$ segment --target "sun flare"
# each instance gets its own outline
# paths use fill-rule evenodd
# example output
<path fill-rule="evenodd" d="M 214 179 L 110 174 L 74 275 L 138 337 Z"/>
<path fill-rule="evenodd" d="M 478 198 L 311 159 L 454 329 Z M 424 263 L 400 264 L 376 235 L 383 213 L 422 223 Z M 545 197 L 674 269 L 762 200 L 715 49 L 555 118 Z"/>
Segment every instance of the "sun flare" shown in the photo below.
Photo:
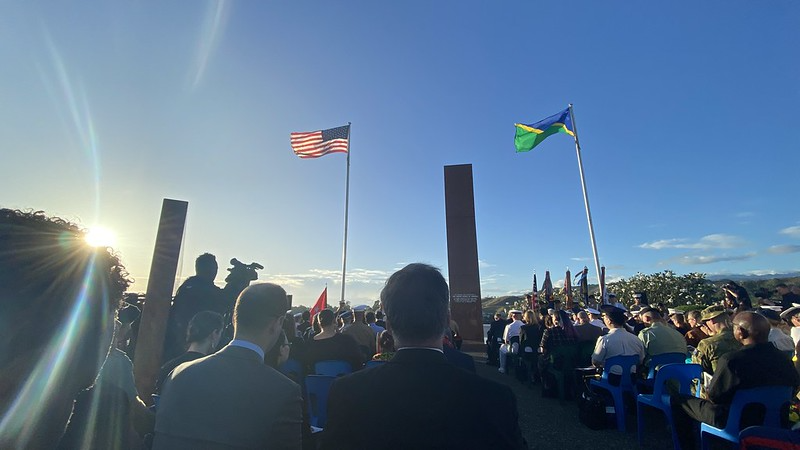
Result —
<path fill-rule="evenodd" d="M 116 242 L 116 237 L 112 230 L 102 227 L 96 227 L 89 228 L 89 230 L 85 237 L 86 242 L 93 247 L 113 247 Z"/>

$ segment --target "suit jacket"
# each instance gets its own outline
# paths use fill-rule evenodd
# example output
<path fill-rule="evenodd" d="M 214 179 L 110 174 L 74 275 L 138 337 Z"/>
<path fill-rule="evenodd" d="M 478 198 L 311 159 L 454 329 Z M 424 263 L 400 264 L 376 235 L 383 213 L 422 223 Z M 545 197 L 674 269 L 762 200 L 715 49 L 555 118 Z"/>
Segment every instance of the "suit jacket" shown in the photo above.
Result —
<path fill-rule="evenodd" d="M 510 388 L 483 378 L 450 364 L 442 353 L 428 349 L 405 349 L 397 352 L 392 360 L 380 366 L 354 373 L 336 380 L 331 388 L 328 401 L 328 416 L 323 438 L 322 448 L 328 450 L 378 448 L 382 450 L 399 449 L 527 449 L 519 427 L 516 400 Z"/>
<path fill-rule="evenodd" d="M 269 366 L 253 350 L 229 345 L 212 355 L 182 364 L 173 370 L 164 384 L 156 416 L 155 435 L 153 450 L 176 449 L 301 449 L 302 402 L 299 386 Z"/>

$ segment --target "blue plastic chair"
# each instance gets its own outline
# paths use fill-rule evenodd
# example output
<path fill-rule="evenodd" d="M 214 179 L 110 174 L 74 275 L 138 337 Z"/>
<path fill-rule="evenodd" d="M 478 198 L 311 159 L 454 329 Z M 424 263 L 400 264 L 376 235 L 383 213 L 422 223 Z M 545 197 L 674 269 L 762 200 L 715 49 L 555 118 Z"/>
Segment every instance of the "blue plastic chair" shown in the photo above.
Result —
<path fill-rule="evenodd" d="M 643 406 L 649 406 L 661 410 L 665 415 L 670 426 L 675 450 L 681 450 L 672 420 L 670 401 L 670 393 L 666 392 L 665 387 L 669 380 L 675 380 L 679 385 L 677 391 L 681 394 L 691 395 L 691 387 L 698 381 L 702 379 L 702 367 L 697 364 L 674 363 L 662 365 L 659 370 L 655 380 L 653 394 L 648 395 L 642 394 L 637 395 L 637 425 L 639 444 L 643 444 L 644 426 Z"/>
<path fill-rule="evenodd" d="M 786 429 L 762 426 L 751 426 L 741 431 L 739 435 L 742 450 L 765 450 L 769 449 L 780 450 L 800 450 L 800 432 Z"/>
<path fill-rule="evenodd" d="M 604 370 L 600 380 L 590 380 L 590 386 L 603 389 L 609 392 L 613 398 L 618 430 L 624 432 L 626 428 L 625 422 L 624 393 L 629 393 L 636 396 L 636 389 L 631 379 L 631 368 L 636 366 L 639 362 L 639 355 L 624 355 L 622 356 L 617 356 L 606 359 L 604 363 Z M 610 369 L 615 366 L 619 366 L 622 371 L 619 387 L 612 385 L 608 380 L 608 376 Z"/>
<path fill-rule="evenodd" d="M 307 401 L 309 421 L 310 425 L 324 429 L 327 417 L 327 401 L 331 385 L 336 378 L 335 376 L 315 375 L 307 375 L 305 379 L 306 397 Z"/>
<path fill-rule="evenodd" d="M 665 353 L 653 356 L 649 362 L 649 366 L 648 379 L 654 379 L 658 368 L 667 364 L 676 364 L 685 363 L 687 355 L 686 353 Z"/>
<path fill-rule="evenodd" d="M 380 366 L 386 363 L 386 361 L 376 360 L 371 360 L 366 362 L 365 367 L 366 368 L 371 368 Z"/>
<path fill-rule="evenodd" d="M 710 438 L 706 435 L 712 435 L 735 444 L 739 444 L 739 427 L 743 409 L 750 404 L 760 404 L 764 406 L 766 411 L 763 426 L 781 428 L 781 414 L 782 406 L 790 402 L 792 397 L 792 388 L 785 386 L 770 386 L 748 389 L 738 390 L 735 394 L 730 407 L 727 422 L 724 428 L 719 428 L 701 422 L 700 433 L 702 448 L 706 450 L 710 448 Z"/>
<path fill-rule="evenodd" d="M 335 360 L 323 360 L 315 363 L 314 368 L 315 374 L 319 375 L 323 375 L 336 377 L 352 373 L 352 368 L 351 364 L 345 361 Z"/>
<path fill-rule="evenodd" d="M 666 364 L 677 364 L 686 362 L 686 353 L 681 353 L 675 352 L 673 353 L 665 353 L 653 356 L 649 362 L 649 371 L 646 379 L 642 380 L 637 380 L 637 383 L 647 392 L 651 392 L 655 381 L 656 373 L 660 367 Z"/>

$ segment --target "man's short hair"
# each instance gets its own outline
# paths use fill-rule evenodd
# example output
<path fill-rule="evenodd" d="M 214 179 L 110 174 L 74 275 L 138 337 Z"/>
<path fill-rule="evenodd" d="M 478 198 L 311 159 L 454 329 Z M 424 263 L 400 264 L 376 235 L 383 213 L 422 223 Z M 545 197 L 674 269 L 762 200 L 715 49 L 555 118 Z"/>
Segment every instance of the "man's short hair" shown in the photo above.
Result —
<path fill-rule="evenodd" d="M 374 312 L 370 311 L 368 311 L 365 316 L 365 319 L 367 323 L 371 323 L 376 321 L 375 314 Z"/>
<path fill-rule="evenodd" d="M 60 388 L 73 395 L 72 389 L 84 389 L 91 384 L 108 352 L 114 325 L 114 314 L 130 281 L 118 257 L 107 247 L 90 247 L 85 240 L 85 231 L 78 226 L 60 218 L 50 217 L 41 212 L 0 209 L 0 329 L 4 330 L 0 346 L 0 376 L 12 397 L 30 377 L 41 357 L 52 352 L 64 356 L 64 360 L 48 362 L 59 365 L 51 373 L 69 374 L 67 379 L 52 379 Z M 40 403 L 47 406 L 47 396 L 41 396 Z M 0 397 L 0 407 L 7 400 Z M 59 350 L 47 346 L 58 344 Z M 16 411 L 23 417 L 25 411 Z M 4 368 L 14 372 L 5 373 Z"/>
<path fill-rule="evenodd" d="M 307 321 L 310 320 L 310 311 L 308 310 L 306 310 L 301 313 L 301 318 L 303 321 Z"/>
<path fill-rule="evenodd" d="M 687 320 L 688 318 L 692 318 L 695 320 L 699 322 L 701 321 L 702 313 L 698 310 L 693 310 L 686 313 Z"/>
<path fill-rule="evenodd" d="M 201 342 L 210 336 L 213 331 L 218 330 L 221 332 L 224 326 L 223 317 L 219 314 L 212 311 L 199 311 L 190 321 L 187 328 L 187 343 Z"/>
<path fill-rule="evenodd" d="M 198 271 L 204 268 L 212 268 L 216 269 L 218 266 L 215 255 L 208 253 L 204 253 L 196 258 L 195 263 L 195 267 Z"/>
<path fill-rule="evenodd" d="M 327 327 L 333 324 L 335 320 L 336 316 L 332 310 L 328 309 L 322 309 L 317 315 L 320 326 Z"/>
<path fill-rule="evenodd" d="M 235 326 L 247 330 L 260 330 L 276 318 L 285 316 L 286 312 L 289 308 L 289 304 L 286 292 L 282 287 L 271 283 L 258 283 L 244 289 L 237 299 L 233 314 L 233 322 Z"/>
<path fill-rule="evenodd" d="M 419 263 L 412 263 L 390 276 L 380 295 L 382 308 L 385 312 L 392 331 L 399 339 L 428 339 L 442 336 L 449 323 L 449 291 L 446 281 L 438 269 L 430 265 Z"/>

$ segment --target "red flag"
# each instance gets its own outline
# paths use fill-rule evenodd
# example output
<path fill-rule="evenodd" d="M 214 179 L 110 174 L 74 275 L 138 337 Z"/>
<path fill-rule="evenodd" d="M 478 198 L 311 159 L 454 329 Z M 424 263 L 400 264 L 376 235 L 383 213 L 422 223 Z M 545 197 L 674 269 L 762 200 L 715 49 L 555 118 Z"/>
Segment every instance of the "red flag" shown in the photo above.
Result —
<path fill-rule="evenodd" d="M 314 305 L 310 311 L 311 318 L 312 317 L 327 307 L 327 285 Z"/>

